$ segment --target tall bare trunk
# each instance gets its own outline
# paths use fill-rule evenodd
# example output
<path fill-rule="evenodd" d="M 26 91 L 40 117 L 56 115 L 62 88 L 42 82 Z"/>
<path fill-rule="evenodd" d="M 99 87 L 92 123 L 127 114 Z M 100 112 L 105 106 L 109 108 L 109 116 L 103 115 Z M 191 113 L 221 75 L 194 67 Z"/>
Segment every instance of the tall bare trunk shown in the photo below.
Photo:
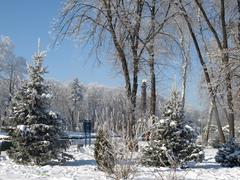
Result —
<path fill-rule="evenodd" d="M 9 88 L 8 86 L 9 91 L 8 104 L 7 105 L 8 107 L 6 108 L 11 108 L 10 103 L 11 105 L 12 98 L 14 94 L 14 69 L 13 65 L 11 65 L 10 69 L 9 84 Z M 9 109 L 7 110 L 5 111 L 12 111 Z"/>
<path fill-rule="evenodd" d="M 211 101 L 210 105 L 208 117 L 207 127 L 206 131 L 204 135 L 206 135 L 204 137 L 204 141 L 205 145 L 208 145 L 209 136 L 211 124 L 212 122 L 213 112 L 214 108 L 213 110 L 213 104 Z"/>
<path fill-rule="evenodd" d="M 237 0 L 238 12 L 238 34 L 237 39 L 238 37 L 238 45 L 240 48 L 240 0 Z M 240 85 L 239 87 L 239 92 L 240 92 Z M 240 93 L 239 93 L 239 97 L 240 97 Z"/>
<path fill-rule="evenodd" d="M 220 138 L 220 141 L 223 143 L 225 143 L 225 137 L 223 133 L 221 124 L 217 107 L 215 97 L 211 83 L 211 81 L 208 70 L 203 58 L 198 41 L 194 32 L 188 16 L 186 11 L 183 5 L 182 4 L 182 0 L 179 0 L 179 1 L 181 4 L 180 8 L 183 12 L 183 16 L 187 24 L 188 28 L 190 32 L 190 34 L 193 40 L 195 48 L 197 52 L 197 54 L 199 58 L 200 63 L 203 69 L 205 78 L 208 88 L 210 98 L 214 108 L 214 111 L 217 124 Z"/>
<path fill-rule="evenodd" d="M 183 110 L 185 106 L 185 100 L 186 88 L 187 76 L 187 72 L 189 60 L 189 46 L 188 49 L 185 45 L 185 41 L 184 34 L 181 28 L 181 27 L 178 26 L 178 28 L 180 35 L 180 44 L 183 56 L 182 69 L 182 93 L 181 91 L 182 106 Z"/>
<path fill-rule="evenodd" d="M 152 54 L 152 58 L 151 56 L 149 64 L 150 66 L 150 77 L 151 89 L 150 104 L 150 115 L 155 115 L 156 111 L 156 82 L 154 62 L 154 54 Z"/>
<path fill-rule="evenodd" d="M 187 59 L 185 59 L 182 67 L 183 72 L 182 79 L 182 92 L 181 96 L 182 100 L 182 107 L 184 110 L 185 105 L 185 101 L 186 87 L 187 75 L 187 71 L 188 63 Z"/>
<path fill-rule="evenodd" d="M 156 81 L 155 72 L 155 68 L 154 45 L 154 38 L 152 38 L 150 42 L 149 51 L 150 60 L 149 58 L 150 73 L 150 77 L 151 89 L 150 106 L 150 115 L 155 115 L 156 109 Z M 151 15 L 151 28 L 152 32 L 155 32 L 155 22 L 156 4 L 156 0 L 152 0 Z"/>
<path fill-rule="evenodd" d="M 146 90 L 147 87 L 146 82 L 145 80 L 142 81 L 141 92 L 141 116 L 143 119 L 146 115 L 147 103 L 146 104 L 147 99 L 147 95 Z"/>
<path fill-rule="evenodd" d="M 238 36 L 237 34 L 238 42 L 239 46 L 240 44 L 240 0 L 237 0 L 237 4 L 238 8 L 237 6 L 238 10 Z"/>
<path fill-rule="evenodd" d="M 229 65 L 229 59 L 228 52 L 223 52 L 223 59 L 222 59 L 226 73 L 225 76 L 226 85 L 227 97 L 227 101 L 229 113 L 228 118 L 229 116 L 229 122 L 230 138 L 234 138 L 235 137 L 234 122 L 234 108 L 233 103 L 232 88 L 231 79 L 232 79 L 231 75 L 231 71 Z M 223 38 L 222 45 L 223 51 L 226 50 L 224 51 L 228 50 L 228 43 L 227 28 L 225 20 L 225 9 L 224 0 L 221 0 L 221 18 L 222 32 Z"/>

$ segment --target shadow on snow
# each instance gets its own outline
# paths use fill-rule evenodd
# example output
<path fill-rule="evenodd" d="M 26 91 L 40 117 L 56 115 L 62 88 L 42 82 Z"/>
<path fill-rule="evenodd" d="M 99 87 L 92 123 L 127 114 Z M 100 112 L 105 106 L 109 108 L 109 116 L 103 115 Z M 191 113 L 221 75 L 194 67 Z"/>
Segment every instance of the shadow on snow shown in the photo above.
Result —
<path fill-rule="evenodd" d="M 65 162 L 67 163 L 63 166 L 79 166 L 92 165 L 96 165 L 96 161 L 94 160 L 74 160 L 72 161 Z"/>

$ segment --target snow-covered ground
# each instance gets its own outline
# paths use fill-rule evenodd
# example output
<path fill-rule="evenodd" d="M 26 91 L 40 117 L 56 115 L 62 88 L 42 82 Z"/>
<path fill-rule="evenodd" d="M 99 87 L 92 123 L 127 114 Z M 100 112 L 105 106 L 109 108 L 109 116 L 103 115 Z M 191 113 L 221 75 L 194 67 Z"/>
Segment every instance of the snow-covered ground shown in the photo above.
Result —
<path fill-rule="evenodd" d="M 50 165 L 43 166 L 25 166 L 16 164 L 11 160 L 3 152 L 0 161 L 0 180 L 13 180 L 38 179 L 61 180 L 72 180 L 70 179 L 79 180 L 87 180 L 106 179 L 103 172 L 97 170 L 96 165 L 92 152 L 93 152 L 92 147 L 83 147 L 78 151 L 76 146 L 72 146 L 70 149 L 71 154 L 74 154 L 75 160 L 67 162 L 67 164 L 63 166 L 48 166 Z"/>
<path fill-rule="evenodd" d="M 75 156 L 75 160 L 69 161 L 66 165 L 62 166 L 49 166 L 49 165 L 40 167 L 38 166 L 28 166 L 18 165 L 13 162 L 7 157 L 4 152 L 0 157 L 0 180 L 14 180 L 16 179 L 21 180 L 28 179 L 61 180 L 100 180 L 111 179 L 96 168 L 96 163 L 93 156 L 93 147 L 83 147 L 78 150 L 76 146 L 71 146 L 69 152 Z M 134 175 L 134 180 L 174 180 L 179 179 L 198 180 L 211 180 L 215 179 L 222 180 L 235 180 L 240 179 L 240 168 L 237 167 L 233 168 L 225 168 L 221 167 L 216 163 L 214 161 L 214 156 L 217 150 L 209 148 L 210 149 L 205 149 L 206 154 L 205 161 L 196 165 L 195 167 L 187 169 L 176 169 L 176 171 L 171 170 L 168 168 L 156 168 L 138 167 L 136 172 Z"/>

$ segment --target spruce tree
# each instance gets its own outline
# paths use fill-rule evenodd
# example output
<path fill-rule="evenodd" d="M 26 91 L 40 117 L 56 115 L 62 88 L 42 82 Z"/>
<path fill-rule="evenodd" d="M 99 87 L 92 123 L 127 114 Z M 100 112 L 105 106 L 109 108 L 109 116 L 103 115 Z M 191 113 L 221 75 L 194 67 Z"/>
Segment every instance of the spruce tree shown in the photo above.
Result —
<path fill-rule="evenodd" d="M 61 128 L 62 121 L 59 116 L 59 115 L 50 110 L 50 100 L 51 96 L 48 91 L 48 87 L 49 86 L 45 85 L 43 76 L 46 72 L 46 70 L 43 66 L 43 60 L 45 56 L 45 52 L 39 50 L 35 53 L 33 57 L 34 65 L 30 65 L 28 70 L 29 72 L 29 79 L 22 83 L 21 87 L 13 99 L 12 107 L 12 111 L 10 116 L 10 120 L 13 128 L 9 133 L 12 139 L 13 146 L 8 152 L 9 157 L 13 159 L 16 162 L 22 164 L 30 164 L 43 165 L 49 162 L 54 159 L 62 160 L 64 159 L 64 155 L 63 151 L 67 148 L 69 143 L 60 139 L 64 134 Z"/>
<path fill-rule="evenodd" d="M 110 141 L 109 140 L 109 136 L 107 132 L 106 132 L 102 129 L 100 129 L 97 134 L 94 151 L 94 156 L 97 163 L 98 169 L 108 173 L 113 173 L 114 168 L 115 164 L 114 151 L 113 147 Z"/>
<path fill-rule="evenodd" d="M 240 145 L 234 140 L 236 139 L 231 139 L 224 144 L 219 148 L 217 153 L 215 157 L 216 162 L 220 163 L 222 165 L 220 166 L 229 167 L 240 166 Z"/>
<path fill-rule="evenodd" d="M 194 130 L 184 118 L 184 113 L 181 101 L 177 92 L 173 91 L 170 101 L 164 106 L 162 113 L 162 119 L 156 119 L 151 134 L 149 145 L 143 149 L 142 164 L 149 166 L 184 166 L 190 161 L 202 161 L 204 154 L 202 150 L 201 146 L 197 145 L 196 142 L 197 135 Z"/>

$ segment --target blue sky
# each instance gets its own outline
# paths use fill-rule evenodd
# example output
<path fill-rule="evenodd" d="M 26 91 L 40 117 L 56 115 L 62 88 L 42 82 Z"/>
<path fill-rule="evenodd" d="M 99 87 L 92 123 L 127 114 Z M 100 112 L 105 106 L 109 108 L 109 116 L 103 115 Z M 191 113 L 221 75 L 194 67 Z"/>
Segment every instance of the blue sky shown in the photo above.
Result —
<path fill-rule="evenodd" d="M 49 49 L 47 48 L 52 40 L 49 34 L 51 30 L 51 23 L 53 22 L 53 18 L 56 18 L 63 1 L 59 0 L 1 0 L 0 5 L 0 34 L 9 36 L 15 45 L 15 51 L 16 55 L 25 57 L 30 63 L 32 54 L 36 51 L 37 45 L 37 39 L 40 38 L 43 49 L 48 49 L 48 53 L 45 62 L 49 72 L 47 76 L 49 78 L 62 81 L 70 81 L 77 76 L 83 83 L 97 83 L 109 86 L 120 86 L 122 83 L 121 79 L 111 76 L 111 67 L 106 64 L 99 66 L 95 63 L 94 56 L 89 57 L 88 49 L 77 48 L 73 42 L 65 40 L 60 47 L 53 49 Z"/>
<path fill-rule="evenodd" d="M 0 34 L 9 36 L 15 45 L 15 51 L 16 55 L 25 57 L 30 64 L 31 62 L 31 56 L 36 51 L 37 45 L 37 39 L 40 38 L 43 48 L 47 49 L 51 40 L 49 33 L 53 19 L 57 17 L 59 9 L 61 8 L 63 1 L 61 0 L 1 0 L 0 5 Z M 78 77 L 80 81 L 87 84 L 92 83 L 96 83 L 112 87 L 119 86 L 123 86 L 123 78 L 120 76 L 113 75 L 111 66 L 106 63 L 97 67 L 95 62 L 94 64 L 95 57 L 94 56 L 89 57 L 89 49 L 86 45 L 85 49 L 77 47 L 72 41 L 66 40 L 57 48 L 53 49 L 48 49 L 48 53 L 45 62 L 49 72 L 46 78 L 67 82 L 71 81 L 73 78 Z M 187 96 L 186 102 L 200 108 L 197 85 L 199 78 L 199 64 L 197 63 L 198 59 L 195 58 L 192 67 L 192 71 L 188 81 Z M 179 75 L 172 72 L 164 80 L 159 82 L 157 87 L 160 93 L 165 95 L 169 93 L 169 89 L 171 89 L 173 77 L 176 76 L 179 81 Z"/>

